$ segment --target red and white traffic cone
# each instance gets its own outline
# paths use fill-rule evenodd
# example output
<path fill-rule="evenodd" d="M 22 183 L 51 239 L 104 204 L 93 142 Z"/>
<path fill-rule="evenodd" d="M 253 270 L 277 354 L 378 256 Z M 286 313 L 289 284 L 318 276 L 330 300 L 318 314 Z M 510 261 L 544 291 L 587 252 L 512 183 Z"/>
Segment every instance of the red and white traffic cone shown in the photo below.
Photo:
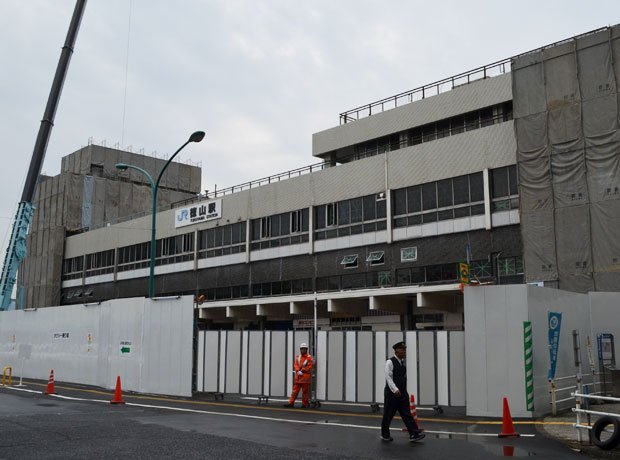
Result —
<path fill-rule="evenodd" d="M 410 408 L 411 414 L 416 423 L 416 424 L 421 431 L 421 429 L 418 423 L 417 411 L 415 402 L 415 398 L 413 394 L 411 394 L 410 397 Z M 401 430 L 403 431 L 408 431 L 406 427 Z"/>
<path fill-rule="evenodd" d="M 55 390 L 54 379 L 54 371 L 55 370 L 51 369 L 49 378 L 46 390 L 44 392 L 45 396 L 46 395 L 56 394 Z"/>
<path fill-rule="evenodd" d="M 415 401 L 415 397 L 412 393 L 410 396 L 410 408 L 412 416 L 418 426 L 418 427 L 421 431 L 418 420 L 416 405 Z"/>

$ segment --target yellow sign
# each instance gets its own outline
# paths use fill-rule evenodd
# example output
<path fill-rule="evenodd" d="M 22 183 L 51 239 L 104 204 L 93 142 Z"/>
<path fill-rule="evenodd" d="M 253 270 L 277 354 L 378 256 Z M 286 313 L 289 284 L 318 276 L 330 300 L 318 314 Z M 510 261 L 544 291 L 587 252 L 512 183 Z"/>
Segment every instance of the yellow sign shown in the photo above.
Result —
<path fill-rule="evenodd" d="M 470 282 L 470 273 L 469 264 L 461 262 L 460 264 L 459 262 L 459 281 L 464 284 L 469 284 Z"/>

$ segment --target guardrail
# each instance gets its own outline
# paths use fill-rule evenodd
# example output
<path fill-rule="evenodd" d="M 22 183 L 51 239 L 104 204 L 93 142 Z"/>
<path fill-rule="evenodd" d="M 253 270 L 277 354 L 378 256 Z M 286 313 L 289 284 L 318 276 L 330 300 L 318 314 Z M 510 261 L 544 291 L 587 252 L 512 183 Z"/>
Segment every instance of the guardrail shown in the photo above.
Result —
<path fill-rule="evenodd" d="M 590 398 L 598 401 L 620 403 L 620 398 L 611 397 L 579 392 L 575 392 L 571 394 L 575 399 L 575 407 L 572 409 L 576 416 L 576 422 L 574 426 L 577 430 L 578 438 L 578 442 L 582 442 L 581 430 L 588 430 L 590 439 L 599 447 L 605 450 L 611 449 L 617 446 L 620 442 L 620 414 L 616 413 L 590 410 L 589 405 Z M 601 416 L 593 425 L 591 421 L 591 415 Z M 611 433 L 607 439 L 601 439 L 602 432 Z M 582 414 L 587 415 L 587 420 L 586 424 L 582 424 Z M 586 409 L 582 409 L 582 400 L 585 400 Z M 613 431 L 606 430 L 609 425 L 613 426 Z"/>
<path fill-rule="evenodd" d="M 580 379 L 578 374 L 557 378 L 549 381 L 550 404 L 553 416 L 557 415 L 558 409 L 565 410 L 572 406 L 574 399 L 573 393 L 579 390 L 580 383 L 584 387 L 588 387 L 593 386 L 595 391 L 587 393 L 591 395 L 598 395 L 605 394 L 607 386 L 610 382 L 606 380 L 606 374 L 603 372 L 595 372 L 592 374 L 582 374 Z M 592 377 L 593 382 L 586 384 L 582 384 L 584 377 Z M 575 385 L 568 384 L 570 379 L 574 379 Z M 564 405 L 562 404 L 570 401 L 571 405 Z M 599 387 L 599 391 L 595 390 Z"/>

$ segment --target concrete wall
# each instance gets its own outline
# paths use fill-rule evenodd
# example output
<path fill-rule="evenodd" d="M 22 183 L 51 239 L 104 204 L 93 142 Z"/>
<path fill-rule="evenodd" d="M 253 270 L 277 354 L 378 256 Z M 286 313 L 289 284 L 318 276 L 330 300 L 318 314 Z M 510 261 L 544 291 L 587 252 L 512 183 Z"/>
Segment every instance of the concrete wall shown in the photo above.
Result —
<path fill-rule="evenodd" d="M 177 299 L 152 301 L 144 298 L 122 299 L 95 304 L 45 308 L 31 311 L 27 310 L 0 312 L 0 366 L 13 366 L 13 375 L 20 375 L 22 363 L 24 378 L 48 379 L 50 369 L 54 369 L 56 380 L 99 386 L 110 389 L 114 388 L 117 375 L 121 376 L 123 389 L 138 392 L 186 396 L 191 396 L 192 363 L 193 299 L 190 295 Z M 31 356 L 22 362 L 19 353 L 25 345 L 31 345 L 32 351 Z"/>

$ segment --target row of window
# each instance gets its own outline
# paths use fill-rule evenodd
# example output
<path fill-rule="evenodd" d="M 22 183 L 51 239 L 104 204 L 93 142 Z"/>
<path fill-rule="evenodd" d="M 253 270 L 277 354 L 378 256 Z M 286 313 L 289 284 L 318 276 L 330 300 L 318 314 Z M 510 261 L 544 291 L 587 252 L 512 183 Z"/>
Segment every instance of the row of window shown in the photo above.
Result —
<path fill-rule="evenodd" d="M 359 159 L 418 144 L 454 135 L 511 120 L 513 116 L 512 109 L 512 101 L 484 108 L 414 128 L 360 143 L 354 146 L 355 153 L 352 159 Z"/>
<path fill-rule="evenodd" d="M 256 241 L 305 232 L 309 231 L 309 209 L 306 208 L 298 210 L 251 220 L 251 241 Z"/>
<path fill-rule="evenodd" d="M 426 266 L 401 268 L 395 269 L 395 280 L 390 270 L 316 277 L 316 291 L 320 292 L 417 284 L 451 282 L 458 282 L 458 263 L 450 263 Z M 258 297 L 301 294 L 313 292 L 312 278 L 296 279 L 255 284 L 210 288 L 200 291 L 200 298 L 207 301 L 243 298 Z M 499 275 L 498 278 L 523 274 L 523 263 L 521 257 L 507 257 L 488 260 L 473 261 L 470 265 L 470 275 L 472 279 L 481 281 Z M 371 266 L 384 264 L 384 251 L 375 251 L 368 253 L 366 260 Z M 67 299 L 92 296 L 93 290 L 88 287 L 69 291 L 65 297 Z M 417 247 L 401 248 L 401 261 L 415 261 L 417 257 Z M 341 264 L 346 267 L 357 267 L 358 254 L 351 254 L 343 257 Z"/>
<path fill-rule="evenodd" d="M 484 214 L 484 193 L 483 176 L 480 172 L 462 176 L 394 190 L 392 194 L 395 228 Z M 320 205 L 314 207 L 314 239 L 321 240 L 364 233 L 382 231 L 387 228 L 386 215 L 386 201 L 383 194 L 373 194 L 366 196 Z M 250 224 L 251 250 L 257 250 L 309 242 L 309 208 L 294 211 L 252 220 Z M 246 221 L 203 230 L 198 232 L 198 258 L 207 258 L 246 252 Z M 516 165 L 490 170 L 491 191 L 493 211 L 518 209 L 518 182 Z M 62 280 L 81 278 L 85 269 L 87 277 L 113 272 L 115 263 L 114 249 L 86 255 L 86 265 L 82 256 L 64 260 Z M 194 260 L 194 232 L 156 240 L 156 266 Z M 118 248 L 118 272 L 149 267 L 150 241 Z"/>
<path fill-rule="evenodd" d="M 386 204 L 384 194 L 373 194 L 365 196 L 322 205 L 315 206 L 314 211 L 314 229 L 319 230 L 330 227 L 343 226 L 377 220 L 386 218 Z"/>

